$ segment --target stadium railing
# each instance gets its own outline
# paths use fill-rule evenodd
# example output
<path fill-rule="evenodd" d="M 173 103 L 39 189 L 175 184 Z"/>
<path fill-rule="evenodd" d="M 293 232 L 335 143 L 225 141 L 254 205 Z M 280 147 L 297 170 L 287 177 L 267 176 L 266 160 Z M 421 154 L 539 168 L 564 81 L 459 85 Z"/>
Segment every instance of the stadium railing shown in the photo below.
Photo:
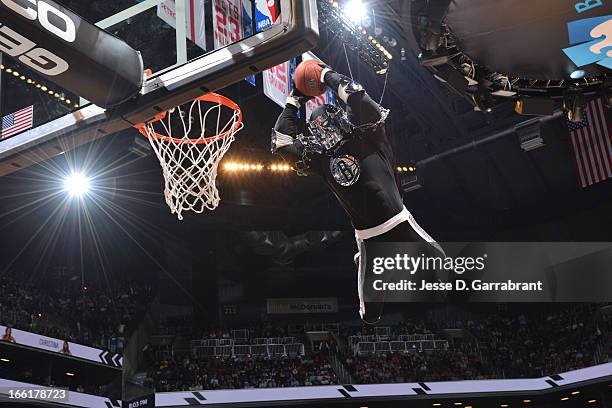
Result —
<path fill-rule="evenodd" d="M 359 342 L 354 345 L 353 348 L 354 353 L 361 356 L 382 353 L 404 353 L 429 351 L 432 352 L 439 350 L 448 350 L 449 344 L 447 340 L 423 340 L 419 341 L 400 341 L 368 342 Z"/>
<path fill-rule="evenodd" d="M 196 358 L 211 357 L 231 357 L 251 355 L 252 356 L 265 356 L 269 357 L 280 356 L 301 356 L 305 355 L 305 348 L 303 343 L 291 343 L 289 344 L 264 344 L 244 345 L 218 346 L 198 345 L 191 348 L 191 355 Z"/>

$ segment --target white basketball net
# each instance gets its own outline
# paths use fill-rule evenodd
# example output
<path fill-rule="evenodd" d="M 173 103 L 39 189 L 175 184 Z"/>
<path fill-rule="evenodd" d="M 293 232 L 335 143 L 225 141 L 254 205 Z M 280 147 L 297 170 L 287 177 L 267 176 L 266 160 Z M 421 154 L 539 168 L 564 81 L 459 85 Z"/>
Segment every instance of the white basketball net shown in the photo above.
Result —
<path fill-rule="evenodd" d="M 164 119 L 146 124 L 140 130 L 148 139 L 162 166 L 165 183 L 164 195 L 171 212 L 176 214 L 179 220 L 183 220 L 182 211 L 192 211 L 198 213 L 216 209 L 220 201 L 219 193 L 216 184 L 219 163 L 235 139 L 235 134 L 242 129 L 240 108 L 233 109 L 218 102 L 197 100 L 169 111 Z M 222 115 L 232 114 L 223 124 Z"/>

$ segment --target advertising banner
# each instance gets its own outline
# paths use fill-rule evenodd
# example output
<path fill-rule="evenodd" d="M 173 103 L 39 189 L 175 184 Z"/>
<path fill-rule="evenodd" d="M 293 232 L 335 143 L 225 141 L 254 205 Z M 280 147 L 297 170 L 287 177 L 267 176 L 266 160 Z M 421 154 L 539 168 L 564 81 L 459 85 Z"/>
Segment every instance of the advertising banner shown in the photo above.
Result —
<path fill-rule="evenodd" d="M 118 38 L 93 25 L 63 6 L 50 0 L 36 2 L 32 0 L 28 2 L 0 1 L 0 52 L 38 73 L 54 83 L 104 108 L 110 107 L 125 101 L 139 93 L 143 82 L 143 63 L 140 53 Z"/>
<path fill-rule="evenodd" d="M 267 301 L 267 314 L 311 314 L 334 313 L 338 312 L 338 305 L 337 298 L 269 298 Z"/>
<path fill-rule="evenodd" d="M 95 348 L 50 337 L 45 336 L 30 332 L 6 327 L 0 324 L 0 341 L 7 343 L 12 343 L 31 347 L 51 352 L 55 352 L 119 368 L 122 367 L 122 359 L 121 355 L 104 350 Z"/>

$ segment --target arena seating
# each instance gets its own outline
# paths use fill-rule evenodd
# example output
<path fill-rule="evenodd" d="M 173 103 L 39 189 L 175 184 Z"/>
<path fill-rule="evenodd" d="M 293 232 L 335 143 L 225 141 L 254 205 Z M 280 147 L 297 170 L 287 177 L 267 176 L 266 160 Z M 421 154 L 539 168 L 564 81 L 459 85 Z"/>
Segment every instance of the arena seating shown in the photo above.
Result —
<path fill-rule="evenodd" d="M 347 380 L 358 384 L 479 379 L 540 377 L 548 374 L 576 369 L 607 361 L 610 348 L 603 333 L 609 332 L 609 320 L 603 326 L 595 321 L 598 305 L 559 305 L 545 308 L 536 308 L 530 313 L 505 313 L 495 310 L 485 314 L 468 314 L 465 320 L 449 322 L 423 319 L 418 321 L 405 320 L 401 323 L 387 326 L 348 326 L 343 322 L 331 326 L 340 342 L 316 348 L 306 340 L 307 323 L 301 336 L 295 334 L 295 329 L 270 326 L 257 329 L 210 329 L 199 333 L 189 344 L 189 354 L 166 353 L 158 354 L 148 373 L 149 381 L 158 390 L 171 390 L 208 389 L 274 387 L 326 384 Z M 470 341 L 447 338 L 444 328 L 460 329 Z M 601 355 L 596 361 L 594 354 L 599 346 Z M 257 337 L 265 333 L 277 335 L 276 337 Z M 346 372 L 349 378 L 341 376 Z"/>
<path fill-rule="evenodd" d="M 571 305 L 558 307 L 551 311 L 516 315 L 492 315 L 478 321 L 466 321 L 466 328 L 471 331 L 478 337 L 482 352 L 498 377 L 505 378 L 530 377 L 539 376 L 549 373 L 561 372 L 581 368 L 595 364 L 594 354 L 599 343 L 602 339 L 602 329 L 594 320 L 596 308 L 591 305 Z"/>
<path fill-rule="evenodd" d="M 246 356 L 223 358 L 192 358 L 186 357 L 179 361 L 173 360 L 167 360 L 161 361 L 156 369 L 149 373 L 149 380 L 157 392 L 165 391 L 215 389 L 266 388 L 335 384 L 337 381 L 326 357 L 318 354 L 308 356 L 286 357 L 274 357 Z"/>
<path fill-rule="evenodd" d="M 175 351 L 157 351 L 153 362 L 149 362 L 146 383 L 159 391 L 259 388 L 322 385 L 336 384 L 338 381 L 329 361 L 327 350 L 308 351 L 302 338 L 288 335 L 285 329 L 268 325 L 246 329 L 230 329 L 210 328 L 202 330 L 196 330 L 192 328 L 179 327 L 183 322 L 173 322 L 165 326 L 163 333 L 193 332 L 187 352 Z"/>
<path fill-rule="evenodd" d="M 139 318 L 152 298 L 152 288 L 146 285 L 129 282 L 115 283 L 115 287 L 112 291 L 101 287 L 84 287 L 71 281 L 60 284 L 49 279 L 41 279 L 35 283 L 22 278 L 18 274 L 8 272 L 0 274 L 0 323 L 24 330 L 52 337 L 110 350 L 114 352 L 121 352 L 124 341 L 132 326 L 138 324 Z"/>
<path fill-rule="evenodd" d="M 398 334 L 401 328 L 378 328 L 352 335 L 345 335 L 350 352 L 342 355 L 355 382 L 362 383 L 479 379 L 488 378 L 518 378 L 539 377 L 549 374 L 577 369 L 607 361 L 606 351 L 610 347 L 606 341 L 610 322 L 599 322 L 595 319 L 597 307 L 592 305 L 560 305 L 543 311 L 535 307 L 534 312 L 521 314 L 495 312 L 458 322 L 453 322 L 452 326 L 461 328 L 478 341 L 471 346 L 464 344 L 456 345 L 447 341 L 437 339 L 435 335 L 427 330 L 412 334 Z M 601 354 L 596 360 L 595 352 L 603 347 Z"/>

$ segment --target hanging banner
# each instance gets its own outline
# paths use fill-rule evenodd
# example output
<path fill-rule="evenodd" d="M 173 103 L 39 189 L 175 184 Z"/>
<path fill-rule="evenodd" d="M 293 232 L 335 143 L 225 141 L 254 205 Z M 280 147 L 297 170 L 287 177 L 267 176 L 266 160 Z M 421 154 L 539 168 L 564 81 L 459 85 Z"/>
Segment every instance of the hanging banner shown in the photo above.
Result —
<path fill-rule="evenodd" d="M 185 18 L 185 22 L 187 38 L 204 50 L 206 50 L 205 9 L 205 0 L 188 0 L 186 3 Z M 175 0 L 168 0 L 158 5 L 157 10 L 157 16 L 169 25 L 176 29 L 176 11 Z"/>
<path fill-rule="evenodd" d="M 278 17 L 278 8 L 275 0 L 255 0 L 256 10 L 255 9 L 256 17 L 256 29 L 258 33 L 268 28 L 275 23 Z"/>
<path fill-rule="evenodd" d="M 318 107 L 327 104 L 335 105 L 335 94 L 329 87 L 325 93 L 312 99 L 306 103 L 306 120 L 309 120 L 312 112 Z M 302 54 L 302 61 L 314 59 L 320 60 L 316 55 L 311 52 L 307 52 L 309 53 Z"/>
<path fill-rule="evenodd" d="M 242 10 L 243 32 L 243 37 L 245 38 L 254 35 L 253 23 L 252 0 L 242 0 Z"/>
<path fill-rule="evenodd" d="M 329 87 L 323 95 L 317 96 L 310 100 L 306 104 L 306 120 L 309 120 L 311 115 L 314 110 L 320 106 L 327 104 L 334 105 L 335 103 L 335 95 L 333 91 Z"/>
<path fill-rule="evenodd" d="M 15 60 L 21 65 L 33 70 L 59 86 L 92 102 L 101 107 L 106 108 L 119 104 L 135 96 L 141 91 L 143 80 L 143 63 L 140 53 L 118 38 L 93 25 L 63 6 L 50 0 L 40 1 L 12 1 L 2 0 L 0 4 L 0 52 Z"/>
<path fill-rule="evenodd" d="M 242 0 L 243 24 L 243 28 L 244 38 L 252 36 L 254 34 L 253 25 L 253 19 L 252 4 L 253 6 L 252 0 Z M 255 87 L 256 83 L 255 75 L 251 75 L 244 79 Z"/>
<path fill-rule="evenodd" d="M 293 83 L 293 76 L 296 64 L 294 59 L 271 68 L 262 73 L 264 94 L 280 106 L 284 108 L 285 107 L 286 99 L 292 89 Z"/>
<path fill-rule="evenodd" d="M 213 0 L 213 25 L 214 47 L 215 49 L 226 46 L 239 41 L 244 37 L 243 28 L 242 5 L 240 0 Z"/>

